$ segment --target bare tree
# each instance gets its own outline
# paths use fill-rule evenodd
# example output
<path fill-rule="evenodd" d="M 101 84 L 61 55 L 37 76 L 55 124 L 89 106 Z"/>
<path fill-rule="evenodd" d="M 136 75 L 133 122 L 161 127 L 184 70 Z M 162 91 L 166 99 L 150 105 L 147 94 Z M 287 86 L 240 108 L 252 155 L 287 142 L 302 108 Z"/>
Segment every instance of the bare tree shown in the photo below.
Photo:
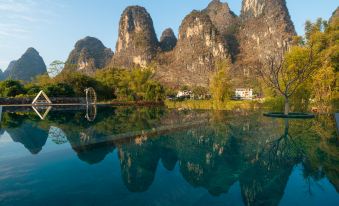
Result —
<path fill-rule="evenodd" d="M 52 77 L 54 77 L 58 75 L 63 69 L 65 65 L 65 63 L 59 60 L 56 60 L 52 62 L 49 66 L 48 70 L 48 74 Z"/>
<path fill-rule="evenodd" d="M 285 50 L 283 49 L 280 55 L 274 55 L 268 56 L 266 62 L 262 63 L 257 69 L 259 75 L 268 86 L 276 90 L 279 94 L 283 96 L 285 101 L 285 105 L 284 114 L 288 115 L 290 111 L 289 103 L 289 99 L 306 80 L 309 79 L 316 69 L 317 68 L 314 63 L 315 60 L 312 47 L 307 48 L 305 47 L 294 47 L 285 56 Z M 285 57 L 292 57 L 294 55 L 291 61 L 287 61 Z"/>

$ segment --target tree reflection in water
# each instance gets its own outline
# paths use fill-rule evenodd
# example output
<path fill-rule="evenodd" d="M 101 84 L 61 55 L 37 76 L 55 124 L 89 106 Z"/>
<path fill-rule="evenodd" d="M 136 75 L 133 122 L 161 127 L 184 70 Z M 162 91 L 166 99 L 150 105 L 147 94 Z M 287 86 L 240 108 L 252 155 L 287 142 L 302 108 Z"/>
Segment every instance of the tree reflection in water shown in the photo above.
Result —
<path fill-rule="evenodd" d="M 45 144 L 48 136 L 55 143 L 69 143 L 77 154 L 79 159 L 89 164 L 97 164 L 116 149 L 118 154 L 123 182 L 131 192 L 146 192 L 153 183 L 158 165 L 161 160 L 165 168 L 171 171 L 178 165 L 181 174 L 188 183 L 194 187 L 204 187 L 211 195 L 218 196 L 228 192 L 231 186 L 239 181 L 243 200 L 246 205 L 278 205 L 283 196 L 288 181 L 294 167 L 301 164 L 303 168 L 305 181 L 310 183 L 308 192 L 311 193 L 311 182 L 315 183 L 326 176 L 338 192 L 339 184 L 338 166 L 339 159 L 338 144 L 334 122 L 330 116 L 321 116 L 313 120 L 293 120 L 287 121 L 263 117 L 260 112 L 234 112 L 216 113 L 208 111 L 175 111 L 157 107 L 147 108 L 140 107 L 134 108 L 99 108 L 94 120 L 90 121 L 84 121 L 83 110 L 52 110 L 43 122 L 30 112 L 24 112 L 16 113 L 4 112 L 1 124 L 1 130 L 7 131 L 14 141 L 22 143 L 33 155 L 39 153 Z"/>

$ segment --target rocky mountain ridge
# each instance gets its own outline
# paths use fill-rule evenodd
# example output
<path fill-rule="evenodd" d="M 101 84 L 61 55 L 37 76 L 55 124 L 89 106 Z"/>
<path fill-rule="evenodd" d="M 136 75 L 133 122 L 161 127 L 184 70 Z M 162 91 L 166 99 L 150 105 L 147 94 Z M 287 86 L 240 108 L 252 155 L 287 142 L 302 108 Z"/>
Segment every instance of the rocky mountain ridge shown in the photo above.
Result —
<path fill-rule="evenodd" d="M 216 63 L 226 61 L 239 77 L 250 74 L 249 70 L 254 62 L 261 61 L 266 57 L 289 45 L 296 33 L 287 8 L 285 0 L 243 0 L 241 15 L 237 16 L 229 7 L 227 3 L 223 3 L 219 0 L 213 0 L 206 8 L 200 11 L 193 11 L 185 17 L 180 27 L 177 42 L 174 33 L 170 30 L 165 31 L 159 42 L 154 31 L 153 21 L 145 8 L 137 6 L 127 8 L 123 13 L 120 20 L 119 37 L 117 44 L 117 54 L 113 58 L 113 65 L 119 67 L 126 67 L 130 68 L 138 66 L 144 67 L 151 63 L 156 65 L 156 78 L 166 84 L 175 87 L 184 85 L 208 87 L 211 75 L 216 71 Z M 170 38 L 172 43 L 167 43 Z"/>
<path fill-rule="evenodd" d="M 198 11 L 194 11 L 187 15 L 180 26 L 177 44 L 171 53 L 168 58 L 173 60 L 168 63 L 162 64 L 160 61 L 156 74 L 160 81 L 169 85 L 173 84 L 178 85 L 189 85 L 193 84 L 199 86 L 204 86 L 209 84 L 209 75 L 214 72 L 216 63 L 220 61 L 229 61 L 230 57 L 230 53 L 227 44 L 223 39 L 223 37 L 218 31 L 207 14 L 204 12 Z"/>
<path fill-rule="evenodd" d="M 47 69 L 43 59 L 38 52 L 38 51 L 33 48 L 28 48 L 24 54 L 22 55 L 20 59 L 10 62 L 8 68 L 4 71 L 3 75 L 3 79 L 7 79 L 20 80 L 27 82 L 32 81 L 36 76 L 44 74 L 47 74 Z"/>
<path fill-rule="evenodd" d="M 231 69 L 232 79 L 239 82 L 239 86 L 246 86 L 253 82 L 254 73 L 253 65 L 259 61 L 263 61 L 268 55 L 276 54 L 283 49 L 288 48 L 292 39 L 296 34 L 295 29 L 287 8 L 285 0 L 242 0 L 241 14 L 237 16 L 230 8 L 227 3 L 219 0 L 212 0 L 205 9 L 200 11 L 194 10 L 183 19 L 177 37 L 171 28 L 165 29 L 158 41 L 151 16 L 146 9 L 140 6 L 129 6 L 122 13 L 119 24 L 119 33 L 115 53 L 104 46 L 100 40 L 92 37 L 87 37 L 77 42 L 66 63 L 65 70 L 81 72 L 91 75 L 98 69 L 109 67 L 131 69 L 150 66 L 155 69 L 155 78 L 166 85 L 177 88 L 184 85 L 209 87 L 211 75 L 215 73 L 218 63 L 227 63 Z M 332 19 L 339 14 L 338 8 L 333 14 Z M 8 76 L 10 68 L 2 76 Z"/>

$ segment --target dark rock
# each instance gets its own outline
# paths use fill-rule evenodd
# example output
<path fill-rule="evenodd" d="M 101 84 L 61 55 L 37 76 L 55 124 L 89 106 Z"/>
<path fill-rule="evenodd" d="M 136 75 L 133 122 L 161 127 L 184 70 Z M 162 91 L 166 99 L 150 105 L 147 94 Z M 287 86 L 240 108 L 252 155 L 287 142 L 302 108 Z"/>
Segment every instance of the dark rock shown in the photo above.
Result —
<path fill-rule="evenodd" d="M 169 51 L 173 49 L 176 45 L 177 41 L 177 39 L 172 29 L 171 28 L 167 28 L 169 29 L 164 30 L 160 39 L 160 46 L 162 51 Z"/>
<path fill-rule="evenodd" d="M 76 43 L 74 48 L 70 54 L 66 62 L 65 71 L 69 70 L 82 72 L 86 74 L 91 74 L 97 70 L 95 69 L 100 69 L 105 67 L 110 61 L 113 55 L 111 49 L 105 47 L 101 41 L 93 37 L 86 37 L 80 40 Z"/>
<path fill-rule="evenodd" d="M 47 72 L 46 66 L 42 58 L 37 51 L 33 48 L 28 48 L 27 50 L 22 56 L 19 60 L 11 62 L 8 67 L 4 73 L 4 78 L 7 79 L 22 80 L 27 82 L 32 81 L 35 77 L 39 75 L 46 74 Z"/>
<path fill-rule="evenodd" d="M 112 65 L 120 66 L 128 68 L 132 68 L 133 66 L 138 65 L 143 67 L 150 63 L 156 55 L 159 47 L 159 43 L 155 32 L 152 19 L 150 15 L 145 8 L 138 6 L 130 6 L 125 9 L 121 17 L 119 25 L 119 33 L 118 40 L 116 46 L 116 51 L 112 61 Z"/>

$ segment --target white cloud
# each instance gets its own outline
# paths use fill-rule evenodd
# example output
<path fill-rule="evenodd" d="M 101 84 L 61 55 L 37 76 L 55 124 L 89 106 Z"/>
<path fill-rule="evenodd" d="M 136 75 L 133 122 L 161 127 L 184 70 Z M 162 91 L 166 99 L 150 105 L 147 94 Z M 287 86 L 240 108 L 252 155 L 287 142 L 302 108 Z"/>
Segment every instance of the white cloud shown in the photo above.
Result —
<path fill-rule="evenodd" d="M 18 49 L 22 49 L 19 45 L 24 45 L 30 46 L 35 40 L 34 36 L 35 32 L 41 32 L 41 28 L 45 28 L 53 23 L 53 19 L 57 19 L 59 17 L 60 13 L 68 4 L 62 4 L 68 1 L 42 0 L 0 0 L 0 66 L 3 70 L 13 58 L 13 56 L 18 56 Z"/>
<path fill-rule="evenodd" d="M 52 9 L 56 7 L 63 7 L 65 6 L 59 3 L 56 4 L 55 1 L 49 0 L 0 0 L 0 36 L 5 36 L 10 35 L 16 33 L 28 33 L 33 27 L 37 27 L 43 24 L 50 23 L 49 19 L 56 16 Z"/>
<path fill-rule="evenodd" d="M 0 11 L 5 12 L 25 12 L 29 10 L 29 5 L 27 4 L 21 3 L 23 2 L 17 2 L 19 1 L 14 2 L 13 0 L 1 0 L 0 3 Z"/>

